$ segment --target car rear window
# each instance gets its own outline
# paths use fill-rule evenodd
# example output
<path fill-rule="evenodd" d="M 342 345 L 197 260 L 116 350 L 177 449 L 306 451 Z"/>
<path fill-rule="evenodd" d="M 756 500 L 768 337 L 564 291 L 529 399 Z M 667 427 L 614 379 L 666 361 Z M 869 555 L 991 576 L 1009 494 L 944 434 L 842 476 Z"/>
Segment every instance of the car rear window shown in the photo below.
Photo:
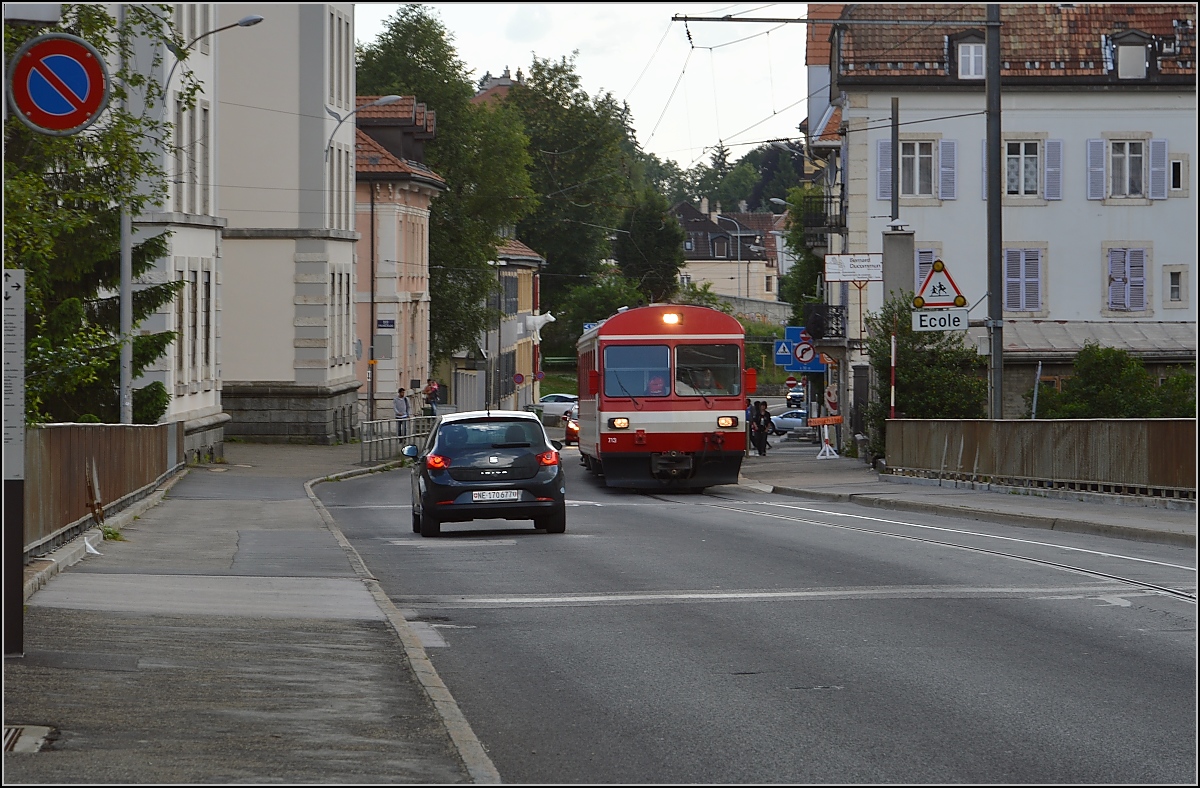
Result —
<path fill-rule="evenodd" d="M 509 420 L 463 421 L 443 424 L 438 434 L 436 452 L 453 457 L 456 453 L 506 448 L 544 447 L 545 443 L 545 433 L 537 422 L 526 419 Z"/>

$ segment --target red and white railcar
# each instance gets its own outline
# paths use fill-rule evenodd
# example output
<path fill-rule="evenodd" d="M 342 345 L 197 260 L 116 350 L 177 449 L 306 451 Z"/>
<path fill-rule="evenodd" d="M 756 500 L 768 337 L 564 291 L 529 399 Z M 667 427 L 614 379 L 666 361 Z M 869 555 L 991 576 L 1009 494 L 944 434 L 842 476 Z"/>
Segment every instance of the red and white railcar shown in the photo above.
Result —
<path fill-rule="evenodd" d="M 756 389 L 756 370 L 745 368 L 744 331 L 737 319 L 712 308 L 686 305 L 654 304 L 623 310 L 586 331 L 578 340 L 579 445 L 584 465 L 611 487 L 646 489 L 701 489 L 712 485 L 737 483 L 746 447 L 746 397 Z"/>

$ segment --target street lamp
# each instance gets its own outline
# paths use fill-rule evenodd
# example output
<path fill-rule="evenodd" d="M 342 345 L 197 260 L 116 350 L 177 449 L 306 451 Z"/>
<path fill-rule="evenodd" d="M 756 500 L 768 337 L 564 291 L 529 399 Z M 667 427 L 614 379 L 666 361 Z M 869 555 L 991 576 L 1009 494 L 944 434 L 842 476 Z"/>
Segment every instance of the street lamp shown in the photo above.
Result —
<path fill-rule="evenodd" d="M 326 145 L 324 157 L 326 162 L 328 162 L 328 158 L 333 139 L 337 131 L 343 123 L 358 112 L 369 107 L 387 105 L 395 103 L 401 100 L 402 96 L 391 94 L 382 97 L 355 109 L 349 113 L 343 116 L 326 106 L 326 112 L 339 122 L 334 128 Z"/>
<path fill-rule="evenodd" d="M 718 220 L 724 219 L 733 223 L 737 231 L 735 238 L 735 242 L 737 246 L 738 277 L 739 283 L 739 296 L 741 295 L 740 290 L 740 269 L 741 259 L 740 224 L 734 219 L 717 214 L 715 218 Z M 746 297 L 749 298 L 749 282 L 747 279 L 747 292 Z"/>
<path fill-rule="evenodd" d="M 186 58 L 186 54 L 194 44 L 206 37 L 234 27 L 247 27 L 255 25 L 263 21 L 264 17 L 257 15 L 249 15 L 233 23 L 205 32 L 195 38 L 185 46 L 181 48 L 169 41 L 165 45 L 175 55 L 176 59 L 164 83 L 164 90 L 168 88 L 175 69 L 182 60 Z"/>
<path fill-rule="evenodd" d="M 775 197 L 770 198 L 770 202 L 780 205 L 790 207 L 797 207 L 789 202 L 783 199 Z"/>
<path fill-rule="evenodd" d="M 122 340 L 119 356 L 119 417 L 122 424 L 133 424 L 132 372 L 133 368 L 132 350 L 132 218 L 127 205 L 122 204 L 120 214 L 119 329 Z M 164 93 L 168 90 L 175 69 L 191 47 L 203 38 L 233 27 L 248 27 L 263 21 L 263 16 L 250 15 L 234 23 L 205 32 L 181 48 L 170 41 L 167 46 L 177 58 L 162 86 Z M 125 29 L 125 8 L 123 4 L 120 8 L 120 26 Z M 122 70 L 125 63 L 122 55 Z"/>

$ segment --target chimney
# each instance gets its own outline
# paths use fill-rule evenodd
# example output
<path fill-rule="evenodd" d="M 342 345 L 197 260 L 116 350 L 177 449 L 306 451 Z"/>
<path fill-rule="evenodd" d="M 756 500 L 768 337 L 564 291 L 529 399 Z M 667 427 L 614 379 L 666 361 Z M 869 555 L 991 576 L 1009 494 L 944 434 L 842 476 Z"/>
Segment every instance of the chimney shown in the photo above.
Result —
<path fill-rule="evenodd" d="M 709 215 L 710 219 L 714 224 L 718 222 L 717 217 L 721 215 L 721 206 L 719 200 L 715 204 L 715 210 Z"/>
<path fill-rule="evenodd" d="M 699 209 L 702 214 L 708 214 L 709 211 L 708 206 L 708 201 L 707 197 L 700 197 L 700 207 Z"/>

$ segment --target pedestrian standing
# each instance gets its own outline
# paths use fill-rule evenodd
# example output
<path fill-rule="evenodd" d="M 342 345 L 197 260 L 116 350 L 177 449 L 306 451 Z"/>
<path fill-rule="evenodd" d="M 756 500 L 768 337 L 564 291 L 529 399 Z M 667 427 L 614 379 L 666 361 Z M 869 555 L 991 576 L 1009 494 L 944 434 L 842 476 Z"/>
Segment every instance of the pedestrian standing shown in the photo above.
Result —
<path fill-rule="evenodd" d="M 765 401 L 759 401 L 756 405 L 756 411 L 753 422 L 754 428 L 755 446 L 758 452 L 759 456 L 766 456 L 767 450 L 767 437 L 772 425 L 771 418 Z"/>
<path fill-rule="evenodd" d="M 437 416 L 437 406 L 439 399 L 439 388 L 438 384 L 434 378 L 428 378 L 427 385 L 423 391 L 426 405 L 430 407 L 430 415 Z"/>
<path fill-rule="evenodd" d="M 394 415 L 396 420 L 397 436 L 401 438 L 407 438 L 407 433 L 408 421 L 410 417 L 410 405 L 406 397 L 406 389 L 401 386 L 393 400 L 393 405 Z"/>

